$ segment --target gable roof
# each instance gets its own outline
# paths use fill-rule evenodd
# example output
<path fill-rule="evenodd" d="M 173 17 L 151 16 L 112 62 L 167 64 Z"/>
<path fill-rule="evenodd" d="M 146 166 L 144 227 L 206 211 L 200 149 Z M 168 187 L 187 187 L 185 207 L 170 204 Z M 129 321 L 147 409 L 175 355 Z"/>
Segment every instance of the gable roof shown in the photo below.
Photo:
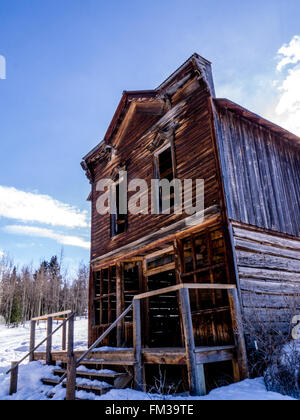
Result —
<path fill-rule="evenodd" d="M 299 137 L 285 129 L 252 112 L 228 99 L 224 98 L 214 98 L 214 103 L 218 106 L 222 108 L 227 109 L 245 118 L 250 121 L 259 125 L 271 131 L 280 136 L 286 140 L 300 146 L 300 137 Z"/>
<path fill-rule="evenodd" d="M 82 160 L 87 161 L 93 157 L 105 144 L 109 144 L 110 140 L 118 128 L 128 109 L 128 107 L 132 101 L 146 100 L 155 98 L 174 93 L 191 78 L 191 73 L 197 72 L 207 85 L 211 93 L 212 97 L 215 97 L 215 93 L 211 71 L 211 64 L 208 60 L 195 53 L 184 63 L 159 86 L 155 89 L 151 90 L 131 91 L 124 91 L 121 99 L 106 133 L 103 140 L 91 151 Z"/>

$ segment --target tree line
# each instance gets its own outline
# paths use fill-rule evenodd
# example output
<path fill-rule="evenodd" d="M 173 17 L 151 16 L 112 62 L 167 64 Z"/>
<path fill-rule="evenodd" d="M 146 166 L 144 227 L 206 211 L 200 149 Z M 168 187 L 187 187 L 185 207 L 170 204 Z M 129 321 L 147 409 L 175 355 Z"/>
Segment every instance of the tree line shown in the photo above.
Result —
<path fill-rule="evenodd" d="M 9 257 L 4 255 L 0 260 L 0 315 L 4 318 L 6 325 L 17 325 L 25 322 L 33 318 L 46 314 L 64 311 L 69 309 L 75 312 L 77 316 L 83 316 L 87 313 L 88 299 L 88 287 L 89 269 L 83 262 L 79 266 L 76 274 L 72 281 L 69 280 L 67 272 L 63 270 L 62 263 L 57 256 L 53 256 L 49 261 L 42 261 L 38 269 L 34 269 L 30 266 L 25 266 L 19 269 L 14 265 L 13 260 Z"/>

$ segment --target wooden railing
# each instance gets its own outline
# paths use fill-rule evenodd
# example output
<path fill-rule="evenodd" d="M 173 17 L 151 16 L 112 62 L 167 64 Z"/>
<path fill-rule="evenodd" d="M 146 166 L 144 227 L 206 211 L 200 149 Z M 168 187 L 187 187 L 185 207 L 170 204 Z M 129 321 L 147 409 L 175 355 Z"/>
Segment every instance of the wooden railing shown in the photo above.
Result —
<path fill-rule="evenodd" d="M 67 387 L 67 399 L 75 399 L 75 389 L 76 369 L 83 360 L 101 343 L 133 308 L 133 347 L 135 364 L 134 367 L 134 377 L 135 387 L 137 390 L 144 391 L 143 370 L 144 372 L 142 346 L 141 300 L 155 296 L 166 294 L 172 292 L 178 292 L 180 301 L 182 322 L 185 342 L 186 358 L 190 390 L 192 396 L 202 395 L 206 393 L 205 386 L 204 370 L 202 365 L 197 364 L 196 358 L 194 334 L 193 327 L 189 291 L 192 290 L 226 290 L 228 294 L 229 304 L 235 341 L 237 361 L 233 365 L 235 370 L 234 374 L 235 378 L 244 379 L 248 377 L 248 373 L 246 349 L 238 295 L 236 286 L 226 284 L 179 284 L 177 285 L 141 294 L 135 296 L 132 303 L 94 343 L 77 361 L 74 359 L 69 361 L 68 366 L 70 365 L 66 374 L 61 378 L 61 382 L 68 376 Z"/>
<path fill-rule="evenodd" d="M 66 348 L 66 336 L 67 324 L 69 323 L 68 351 L 71 349 L 73 353 L 74 333 L 74 315 L 76 315 L 69 310 L 67 311 L 45 315 L 32 319 L 30 325 L 30 341 L 29 352 L 19 361 L 11 363 L 11 368 L 5 374 L 11 374 L 10 387 L 9 394 L 11 395 L 17 392 L 18 380 L 18 369 L 20 364 L 29 357 L 30 362 L 34 361 L 34 352 L 46 342 L 46 364 L 51 365 L 52 361 L 51 352 L 52 354 L 52 338 L 61 328 L 63 329 L 62 338 L 62 346 L 64 351 Z M 36 325 L 37 321 L 47 321 L 47 336 L 37 345 L 35 345 Z M 58 320 L 63 321 L 53 332 L 53 320 Z M 66 318 L 61 318 L 65 315 L 70 315 Z"/>
<path fill-rule="evenodd" d="M 82 361 L 110 334 L 112 330 L 117 327 L 120 322 L 133 308 L 133 304 L 130 304 L 128 308 L 119 316 L 101 336 L 95 341 L 81 357 L 76 360 L 74 355 L 68 355 L 72 360 L 68 360 L 68 365 L 70 365 L 66 372 L 60 379 L 59 383 L 62 383 L 68 376 L 67 387 L 67 400 L 73 400 L 75 397 L 75 391 L 76 383 L 75 385 L 76 374 L 76 370 L 79 366 Z"/>
<path fill-rule="evenodd" d="M 141 300 L 155 296 L 175 292 L 179 292 L 179 297 L 181 309 L 181 314 L 184 336 L 186 352 L 186 358 L 190 390 L 191 395 L 197 396 L 205 394 L 205 388 L 204 371 L 203 366 L 197 365 L 196 359 L 194 334 L 190 301 L 189 290 L 226 290 L 228 294 L 230 314 L 231 314 L 237 358 L 237 362 L 234 366 L 234 377 L 242 379 L 248 378 L 248 371 L 246 349 L 241 312 L 237 289 L 235 285 L 221 284 L 193 284 L 180 284 L 162 289 L 152 291 L 135 296 L 133 301 L 134 313 L 134 351 L 136 364 L 135 371 L 135 381 L 137 390 L 143 390 L 143 374 L 142 351 L 141 326 Z"/>
<path fill-rule="evenodd" d="M 205 382 L 203 365 L 199 365 L 196 359 L 195 344 L 189 290 L 226 290 L 228 294 L 229 305 L 235 342 L 236 352 L 236 359 L 234 376 L 241 380 L 248 377 L 248 371 L 246 350 L 240 306 L 237 289 L 235 285 L 221 284 L 181 284 L 137 295 L 133 298 L 133 302 L 129 306 L 77 361 L 74 354 L 74 314 L 71 314 L 56 330 L 52 332 L 52 320 L 64 313 L 49 315 L 32 320 L 31 328 L 30 351 L 22 360 L 17 363 L 13 362 L 12 367 L 7 373 L 12 373 L 11 382 L 11 391 L 16 393 L 16 385 L 17 371 L 19 364 L 29 356 L 34 360 L 34 351 L 47 341 L 46 358 L 46 363 L 51 364 L 52 336 L 69 321 L 69 328 L 67 354 L 68 358 L 67 363 L 67 372 L 60 378 L 60 384 L 67 378 L 67 385 L 66 400 L 75 400 L 76 380 L 76 369 L 80 364 L 120 323 L 129 312 L 133 309 L 133 347 L 135 364 L 134 367 L 134 374 L 135 388 L 140 391 L 144 391 L 143 374 L 142 332 L 141 309 L 141 301 L 150 297 L 174 292 L 178 292 L 179 296 L 180 311 L 185 343 L 187 369 L 190 389 L 190 393 L 195 396 L 205 394 Z M 48 336 L 38 346 L 34 346 L 35 327 L 34 323 L 42 319 L 47 321 L 47 328 Z M 65 343 L 63 338 L 63 348 Z"/>

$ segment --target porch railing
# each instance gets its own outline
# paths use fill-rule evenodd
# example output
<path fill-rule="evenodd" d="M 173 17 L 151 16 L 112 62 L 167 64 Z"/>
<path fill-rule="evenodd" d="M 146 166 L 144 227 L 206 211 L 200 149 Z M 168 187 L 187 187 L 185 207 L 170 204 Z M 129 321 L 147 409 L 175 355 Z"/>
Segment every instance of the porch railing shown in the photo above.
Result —
<path fill-rule="evenodd" d="M 30 341 L 29 352 L 19 361 L 11 363 L 11 368 L 5 373 L 11 375 L 9 394 L 11 395 L 17 392 L 18 384 L 18 369 L 20 364 L 29 357 L 30 362 L 34 361 L 34 352 L 46 342 L 46 363 L 51 366 L 52 362 L 52 337 L 61 329 L 63 329 L 62 336 L 62 346 L 63 350 L 66 350 L 67 324 L 69 324 L 68 335 L 68 351 L 73 353 L 74 337 L 74 313 L 69 310 L 67 311 L 45 315 L 32 319 L 30 323 Z M 37 345 L 35 345 L 36 327 L 36 323 L 40 321 L 47 321 L 47 336 Z M 53 321 L 64 321 L 53 331 Z M 69 315 L 66 319 L 61 317 Z"/>
<path fill-rule="evenodd" d="M 179 297 L 181 320 L 183 328 L 190 393 L 194 396 L 205 394 L 205 382 L 203 366 L 197 364 L 195 344 L 189 290 L 226 290 L 228 294 L 229 306 L 232 322 L 236 352 L 235 377 L 241 380 L 248 377 L 248 371 L 246 349 L 240 305 L 237 289 L 235 285 L 221 284 L 191 284 L 180 284 L 173 286 L 140 294 L 135 296 L 131 304 L 89 348 L 77 361 L 74 354 L 74 314 L 71 314 L 53 333 L 50 326 L 51 322 L 48 317 L 53 318 L 56 314 L 47 316 L 48 332 L 47 338 L 34 348 L 19 362 L 10 369 L 7 373 L 11 372 L 13 377 L 20 363 L 27 357 L 33 354 L 36 349 L 47 340 L 46 359 L 47 363 L 51 363 L 51 337 L 69 321 L 69 336 L 67 354 L 68 352 L 67 372 L 60 378 L 60 384 L 67 378 L 67 387 L 66 400 L 75 400 L 76 380 L 76 370 L 79 365 L 120 323 L 129 312 L 133 309 L 133 333 L 134 369 L 134 380 L 136 390 L 144 391 L 143 374 L 142 332 L 141 311 L 141 300 L 149 298 L 153 296 L 166 294 L 172 292 L 179 292 Z"/>

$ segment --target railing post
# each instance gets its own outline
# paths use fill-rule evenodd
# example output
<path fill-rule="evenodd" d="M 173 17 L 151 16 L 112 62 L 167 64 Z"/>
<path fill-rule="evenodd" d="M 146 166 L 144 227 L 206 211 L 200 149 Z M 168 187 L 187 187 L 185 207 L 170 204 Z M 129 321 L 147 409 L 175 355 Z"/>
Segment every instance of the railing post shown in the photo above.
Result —
<path fill-rule="evenodd" d="M 68 357 L 70 357 L 73 355 L 74 347 L 74 313 L 73 316 L 69 319 L 68 324 L 68 350 L 67 348 L 68 353 Z"/>
<path fill-rule="evenodd" d="M 193 396 L 198 396 L 205 395 L 206 393 L 205 379 L 203 365 L 197 365 L 196 361 L 195 346 L 193 327 L 190 303 L 189 291 L 186 287 L 179 290 L 180 300 L 182 311 L 182 323 L 184 331 L 186 354 L 187 367 L 190 390 L 190 394 Z"/>
<path fill-rule="evenodd" d="M 47 365 L 51 365 L 52 363 L 52 354 L 51 356 L 52 348 L 52 337 L 53 323 L 53 319 L 52 317 L 48 317 L 47 320 L 47 336 L 46 353 L 46 363 Z"/>
<path fill-rule="evenodd" d="M 17 393 L 18 375 L 18 362 L 12 362 L 11 365 L 11 369 L 10 384 L 9 395 L 13 395 L 13 394 Z"/>
<path fill-rule="evenodd" d="M 64 352 L 67 348 L 67 323 L 64 323 L 62 329 L 62 349 Z"/>
<path fill-rule="evenodd" d="M 68 337 L 68 347 L 67 352 L 68 352 L 67 375 L 67 383 L 66 396 L 66 400 L 75 400 L 76 394 L 76 360 L 74 354 L 74 313 L 73 316 L 69 319 Z"/>
<path fill-rule="evenodd" d="M 246 346 L 245 341 L 243 324 L 240 305 L 237 289 L 229 289 L 228 292 L 229 303 L 231 315 L 234 336 L 237 356 L 237 360 L 238 368 L 233 364 L 235 380 L 237 382 L 249 378 L 249 374 L 248 367 Z"/>
<path fill-rule="evenodd" d="M 34 361 L 34 353 L 33 351 L 35 347 L 35 341 L 36 325 L 36 321 L 32 320 L 30 324 L 30 346 L 29 351 L 31 352 L 29 357 L 29 361 L 32 362 Z"/>
<path fill-rule="evenodd" d="M 123 278 L 122 268 L 121 264 L 117 264 L 116 267 L 116 300 L 117 298 L 116 307 L 116 314 L 117 318 L 122 314 L 122 310 L 124 303 L 124 298 L 122 290 L 123 286 Z M 117 346 L 117 347 L 121 347 L 123 342 L 123 334 L 124 322 L 122 319 L 118 324 L 116 328 Z"/>
<path fill-rule="evenodd" d="M 133 334 L 134 344 L 133 342 L 134 350 L 135 365 L 134 368 L 134 375 L 135 389 L 139 391 L 144 391 L 143 376 L 142 348 L 141 327 L 141 303 L 139 299 L 135 299 L 133 302 Z"/>

